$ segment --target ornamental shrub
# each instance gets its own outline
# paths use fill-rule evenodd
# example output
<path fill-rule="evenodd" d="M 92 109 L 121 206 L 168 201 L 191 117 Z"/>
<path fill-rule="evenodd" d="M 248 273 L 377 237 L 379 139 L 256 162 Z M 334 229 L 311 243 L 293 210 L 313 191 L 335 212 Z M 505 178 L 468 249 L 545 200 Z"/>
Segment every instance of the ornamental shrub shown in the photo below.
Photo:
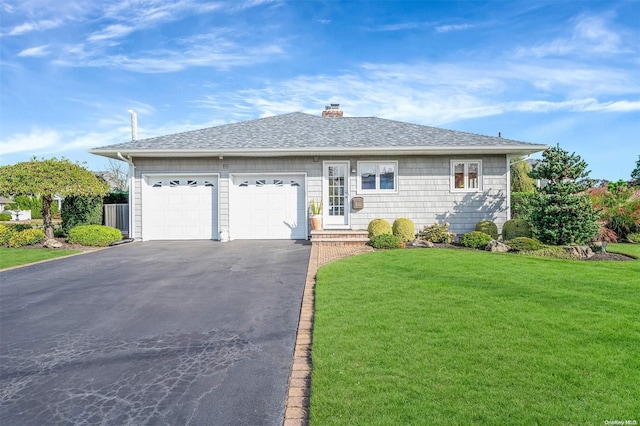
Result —
<path fill-rule="evenodd" d="M 19 223 L 15 223 L 11 222 L 9 223 L 5 223 L 4 225 L 11 228 L 12 229 L 14 233 L 33 228 L 33 226 L 29 224 Z"/>
<path fill-rule="evenodd" d="M 474 230 L 477 231 L 482 232 L 492 237 L 492 239 L 497 240 L 499 235 L 497 225 L 491 221 L 487 220 L 484 220 L 477 223 Z"/>
<path fill-rule="evenodd" d="M 98 225 L 80 225 L 71 229 L 68 233 L 68 237 L 67 239 L 69 243 L 75 243 L 87 246 L 107 246 L 111 243 L 122 239 L 122 235 L 120 230 L 108 226 Z"/>
<path fill-rule="evenodd" d="M 371 221 L 369 224 L 367 229 L 369 238 L 375 237 L 375 236 L 383 234 L 394 234 L 391 226 L 387 220 L 380 218 Z"/>
<path fill-rule="evenodd" d="M 9 241 L 14 232 L 13 228 L 2 224 L 0 224 L 0 246 L 2 246 L 6 245 Z"/>
<path fill-rule="evenodd" d="M 407 218 L 399 218 L 394 221 L 392 228 L 393 235 L 399 237 L 403 241 L 413 241 L 415 238 L 415 229 L 413 221 Z"/>
<path fill-rule="evenodd" d="M 43 241 L 45 238 L 44 232 L 40 229 L 26 229 L 15 233 L 12 235 L 9 241 L 9 247 L 16 248 L 29 245 L 33 245 Z"/>
<path fill-rule="evenodd" d="M 632 233 L 627 235 L 627 239 L 635 243 L 640 243 L 640 233 Z"/>
<path fill-rule="evenodd" d="M 418 233 L 418 238 L 435 243 L 445 243 L 447 244 L 452 242 L 456 234 L 449 232 L 448 228 L 449 224 L 446 223 L 441 225 L 440 224 L 436 224 L 429 226 L 424 226 L 423 230 Z"/>
<path fill-rule="evenodd" d="M 10 221 L 12 219 L 12 215 L 9 213 L 0 213 L 0 221 Z"/>
<path fill-rule="evenodd" d="M 63 231 L 68 234 L 71 229 L 79 225 L 88 225 L 93 224 L 98 225 L 102 224 L 103 204 L 101 196 L 68 196 L 63 201 L 61 214 Z"/>
<path fill-rule="evenodd" d="M 532 232 L 532 228 L 531 224 L 527 221 L 523 219 L 512 219 L 505 222 L 503 226 L 502 233 L 503 240 L 511 240 L 515 238 L 521 237 L 525 237 L 530 238 L 533 236 Z"/>
<path fill-rule="evenodd" d="M 474 248 L 479 249 L 484 249 L 487 245 L 493 238 L 489 235 L 480 231 L 472 231 L 460 237 L 460 244 L 466 247 Z"/>
<path fill-rule="evenodd" d="M 377 249 L 397 249 L 403 247 L 403 243 L 400 237 L 390 234 L 380 234 L 371 238 L 369 244 L 373 247 Z"/>
<path fill-rule="evenodd" d="M 505 241 L 505 244 L 509 246 L 511 250 L 516 251 L 533 251 L 541 249 L 544 247 L 542 243 L 534 239 L 525 237 L 519 237 L 511 240 Z"/>

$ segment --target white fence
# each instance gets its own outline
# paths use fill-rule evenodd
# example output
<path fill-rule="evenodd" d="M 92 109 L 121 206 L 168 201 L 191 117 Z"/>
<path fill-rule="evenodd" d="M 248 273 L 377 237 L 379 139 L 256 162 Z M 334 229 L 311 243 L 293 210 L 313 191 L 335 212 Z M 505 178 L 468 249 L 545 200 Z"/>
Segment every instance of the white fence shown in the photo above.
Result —
<path fill-rule="evenodd" d="M 119 229 L 123 235 L 128 236 L 130 235 L 129 230 L 129 204 L 104 204 L 104 225 L 109 226 Z"/>

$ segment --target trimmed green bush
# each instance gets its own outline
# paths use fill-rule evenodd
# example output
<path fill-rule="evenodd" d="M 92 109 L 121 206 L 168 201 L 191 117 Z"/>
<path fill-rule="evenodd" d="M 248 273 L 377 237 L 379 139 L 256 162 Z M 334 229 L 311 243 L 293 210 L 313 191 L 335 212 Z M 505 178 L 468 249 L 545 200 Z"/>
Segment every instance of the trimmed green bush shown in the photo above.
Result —
<path fill-rule="evenodd" d="M 101 225 L 81 225 L 73 228 L 68 232 L 68 237 L 67 239 L 69 243 L 75 243 L 87 246 L 107 246 L 111 243 L 122 239 L 121 231 L 115 228 Z"/>
<path fill-rule="evenodd" d="M 10 239 L 8 243 L 9 247 L 16 248 L 24 246 L 33 245 L 43 241 L 45 238 L 44 232 L 40 229 L 26 229 L 13 234 Z"/>
<path fill-rule="evenodd" d="M 102 224 L 103 208 L 102 196 L 68 196 L 63 201 L 61 214 L 62 220 L 62 228 L 64 232 L 68 234 L 71 229 L 79 225 L 98 225 Z"/>
<path fill-rule="evenodd" d="M 399 237 L 403 241 L 413 241 L 415 238 L 415 227 L 413 221 L 407 218 L 399 218 L 394 221 L 392 228 L 393 235 Z"/>
<path fill-rule="evenodd" d="M 394 234 L 391 226 L 387 220 L 380 218 L 371 221 L 369 224 L 367 229 L 369 238 L 375 237 L 375 236 L 383 234 Z"/>
<path fill-rule="evenodd" d="M 447 223 L 441 225 L 440 224 L 436 224 L 429 226 L 424 226 L 423 230 L 418 233 L 418 238 L 435 243 L 445 243 L 447 244 L 452 242 L 456 234 L 449 232 Z"/>
<path fill-rule="evenodd" d="M 395 235 L 389 234 L 381 234 L 375 236 L 371 238 L 369 244 L 373 247 L 377 249 L 395 249 L 402 248 L 403 246 L 401 238 Z"/>
<path fill-rule="evenodd" d="M 528 251 L 519 251 L 518 254 L 530 256 L 543 257 L 574 260 L 570 253 L 564 250 L 562 246 L 544 246 L 541 248 L 536 250 Z"/>
<path fill-rule="evenodd" d="M 525 237 L 519 237 L 511 240 L 505 241 L 505 244 L 509 246 L 512 250 L 517 251 L 533 251 L 542 249 L 544 247 L 542 243 L 534 239 Z"/>
<path fill-rule="evenodd" d="M 2 212 L 4 213 L 0 213 L 0 221 L 10 221 L 12 219 L 12 215 L 9 213 L 8 213 Z"/>
<path fill-rule="evenodd" d="M 466 247 L 474 248 L 479 249 L 484 249 L 487 245 L 493 238 L 485 232 L 477 231 L 472 231 L 460 237 L 460 244 Z"/>
<path fill-rule="evenodd" d="M 627 235 L 627 239 L 635 243 L 640 243 L 640 233 L 633 233 Z"/>
<path fill-rule="evenodd" d="M 512 219 L 505 222 L 503 226 L 502 233 L 503 241 L 511 240 L 515 238 L 522 237 L 532 238 L 533 234 L 532 227 L 530 223 L 523 219 Z"/>
<path fill-rule="evenodd" d="M 0 246 L 6 245 L 7 244 L 14 233 L 13 227 L 5 226 L 7 225 L 0 224 Z"/>
<path fill-rule="evenodd" d="M 475 227 L 474 231 L 482 232 L 492 237 L 492 239 L 497 240 L 499 235 L 497 225 L 491 221 L 487 220 L 484 220 L 477 223 Z"/>

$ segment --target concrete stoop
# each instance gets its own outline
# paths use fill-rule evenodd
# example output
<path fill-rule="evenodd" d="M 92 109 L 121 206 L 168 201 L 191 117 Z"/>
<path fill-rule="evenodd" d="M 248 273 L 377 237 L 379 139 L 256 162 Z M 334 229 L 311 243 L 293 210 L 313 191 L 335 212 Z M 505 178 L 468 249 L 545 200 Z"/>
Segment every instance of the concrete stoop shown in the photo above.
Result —
<path fill-rule="evenodd" d="M 363 246 L 367 244 L 369 240 L 368 235 L 368 231 L 364 230 L 317 230 L 311 231 L 311 240 L 312 244 L 333 245 L 341 246 L 344 245 L 352 245 Z"/>

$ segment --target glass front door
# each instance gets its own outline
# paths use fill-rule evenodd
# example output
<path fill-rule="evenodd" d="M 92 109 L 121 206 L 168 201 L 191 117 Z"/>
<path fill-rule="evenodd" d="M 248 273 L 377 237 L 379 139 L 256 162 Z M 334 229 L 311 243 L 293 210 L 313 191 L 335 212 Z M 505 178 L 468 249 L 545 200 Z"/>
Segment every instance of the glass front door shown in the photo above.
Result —
<path fill-rule="evenodd" d="M 348 214 L 349 210 L 348 202 L 349 196 L 349 162 L 324 162 L 323 189 L 323 225 L 325 229 L 338 228 L 346 228 L 349 224 Z"/>

